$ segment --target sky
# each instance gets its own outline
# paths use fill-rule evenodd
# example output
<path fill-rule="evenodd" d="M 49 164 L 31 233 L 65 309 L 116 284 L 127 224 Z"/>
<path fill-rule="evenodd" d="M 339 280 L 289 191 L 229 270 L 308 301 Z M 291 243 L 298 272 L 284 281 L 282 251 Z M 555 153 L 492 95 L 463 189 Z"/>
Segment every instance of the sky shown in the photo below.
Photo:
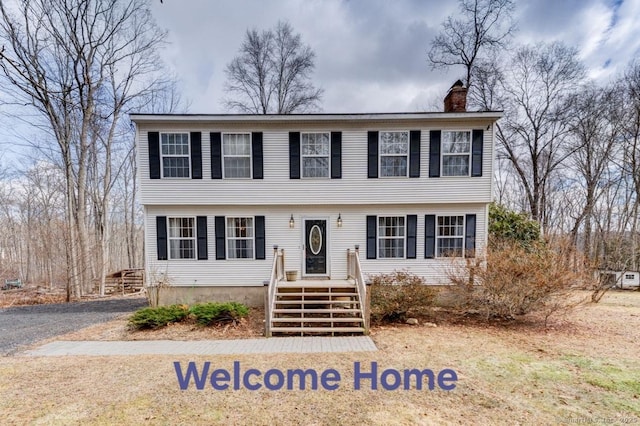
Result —
<path fill-rule="evenodd" d="M 152 2 L 152 12 L 161 28 L 167 30 L 169 43 L 162 55 L 168 68 L 179 77 L 181 94 L 189 103 L 188 113 L 227 113 L 221 100 L 224 96 L 225 67 L 236 55 L 248 28 L 265 29 L 273 28 L 279 20 L 287 21 L 316 54 L 313 82 L 324 91 L 321 107 L 324 113 L 395 112 L 436 110 L 441 107 L 441 100 L 453 82 L 464 75 L 462 68 L 432 70 L 426 57 L 431 41 L 439 31 L 445 18 L 458 12 L 458 1 L 449 0 L 165 0 Z M 513 41 L 523 44 L 560 41 L 577 48 L 591 78 L 602 83 L 619 74 L 633 57 L 640 58 L 640 0 L 516 0 L 515 18 L 519 26 Z"/>

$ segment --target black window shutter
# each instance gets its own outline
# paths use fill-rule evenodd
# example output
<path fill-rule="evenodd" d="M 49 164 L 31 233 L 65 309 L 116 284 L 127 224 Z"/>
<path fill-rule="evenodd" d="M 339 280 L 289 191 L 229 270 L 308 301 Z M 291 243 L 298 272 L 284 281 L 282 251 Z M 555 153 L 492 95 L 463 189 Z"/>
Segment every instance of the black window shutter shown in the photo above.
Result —
<path fill-rule="evenodd" d="M 466 214 L 465 235 L 465 257 L 475 257 L 475 251 L 476 221 L 476 214 Z"/>
<path fill-rule="evenodd" d="M 265 259 L 265 216 L 255 216 L 255 258 L 261 260 Z"/>
<path fill-rule="evenodd" d="M 226 258 L 225 251 L 225 216 L 215 216 L 215 224 L 216 256 L 216 260 L 223 260 Z"/>
<path fill-rule="evenodd" d="M 340 179 L 342 175 L 341 157 L 342 155 L 342 132 L 331 132 L 331 179 Z"/>
<path fill-rule="evenodd" d="M 376 243 L 377 235 L 376 237 L 377 231 L 377 216 L 367 216 L 367 246 L 366 259 L 376 259 Z"/>
<path fill-rule="evenodd" d="M 252 135 L 252 150 L 253 172 L 253 179 L 263 179 L 263 132 L 253 132 Z"/>
<path fill-rule="evenodd" d="M 472 148 L 471 171 L 471 177 L 477 177 L 482 176 L 483 147 L 483 130 L 482 129 L 478 130 L 472 130 Z"/>
<path fill-rule="evenodd" d="M 407 228 L 406 253 L 406 259 L 416 259 L 417 231 L 417 215 L 407 215 Z"/>
<path fill-rule="evenodd" d="M 160 149 L 159 132 L 148 132 L 148 141 L 149 161 L 150 179 L 160 179 L 161 168 L 160 165 Z"/>
<path fill-rule="evenodd" d="M 441 131 L 436 130 L 434 131 L 430 131 L 430 141 L 429 164 L 429 177 L 440 177 L 440 162 L 441 140 Z"/>
<path fill-rule="evenodd" d="M 290 179 L 300 179 L 300 132 L 289 132 L 289 155 L 290 175 Z"/>
<path fill-rule="evenodd" d="M 421 133 L 418 129 L 418 131 L 410 131 L 410 148 L 409 171 L 409 178 L 415 178 L 420 177 L 420 143 Z"/>
<path fill-rule="evenodd" d="M 207 216 L 197 216 L 197 260 L 207 260 L 208 256 L 207 221 Z"/>
<path fill-rule="evenodd" d="M 378 178 L 378 131 L 369 131 L 368 134 L 368 178 Z"/>
<path fill-rule="evenodd" d="M 157 256 L 158 260 L 167 260 L 167 220 L 166 216 L 156 216 L 156 226 L 157 248 Z"/>
<path fill-rule="evenodd" d="M 201 132 L 190 132 L 191 146 L 191 169 L 192 179 L 202 179 L 202 160 L 201 137 Z"/>
<path fill-rule="evenodd" d="M 210 132 L 211 158 L 211 167 L 212 179 L 222 179 L 222 147 L 221 132 Z"/>
<path fill-rule="evenodd" d="M 435 215 L 425 215 L 425 258 L 435 258 L 436 234 L 436 219 Z"/>

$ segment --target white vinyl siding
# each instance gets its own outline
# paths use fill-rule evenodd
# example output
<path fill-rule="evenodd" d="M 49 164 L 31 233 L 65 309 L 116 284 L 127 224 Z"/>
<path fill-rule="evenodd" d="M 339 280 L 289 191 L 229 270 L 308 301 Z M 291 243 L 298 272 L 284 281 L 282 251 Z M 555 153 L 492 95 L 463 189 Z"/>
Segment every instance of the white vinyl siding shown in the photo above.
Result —
<path fill-rule="evenodd" d="M 471 152 L 471 131 L 442 131 L 441 137 L 442 149 L 442 176 L 469 176 L 470 172 Z"/>
<path fill-rule="evenodd" d="M 223 170 L 224 178 L 251 178 L 251 133 L 225 133 L 222 137 Z"/>
<path fill-rule="evenodd" d="M 359 244 L 362 269 L 365 274 L 389 273 L 403 269 L 424 276 L 428 284 L 447 284 L 453 261 L 465 261 L 461 258 L 424 259 L 425 214 L 434 214 L 440 216 L 462 216 L 466 214 L 476 214 L 477 220 L 476 237 L 476 252 L 482 252 L 486 246 L 486 205 L 481 203 L 471 204 L 415 204 L 408 206 L 369 205 L 365 206 L 334 205 L 312 206 L 198 206 L 194 205 L 172 206 L 145 206 L 145 253 L 149 284 L 164 278 L 174 286 L 251 286 L 262 287 L 264 281 L 269 279 L 273 260 L 273 245 L 285 250 L 285 270 L 296 270 L 301 275 L 304 265 L 304 251 L 300 249 L 304 243 L 303 223 L 306 218 L 327 218 L 328 233 L 325 242 L 328 252 L 328 275 L 333 279 L 345 279 L 347 275 L 347 249 L 353 250 Z M 230 260 L 216 260 L 214 256 L 216 245 L 214 220 L 208 220 L 208 248 L 209 256 L 208 260 L 188 261 L 157 260 L 156 216 L 186 217 L 191 216 L 223 217 L 234 218 L 265 216 L 265 235 L 266 259 Z M 366 216 L 405 217 L 410 214 L 418 215 L 416 241 L 417 259 L 386 258 L 366 259 Z M 293 213 L 295 223 L 294 228 L 289 228 L 289 219 Z M 339 213 L 343 222 L 342 227 L 336 226 Z"/>
<path fill-rule="evenodd" d="M 195 259 L 196 255 L 196 242 L 195 221 L 193 217 L 169 217 L 168 222 L 169 252 L 169 259 Z"/>
<path fill-rule="evenodd" d="M 380 177 L 405 177 L 408 175 L 409 135 L 408 131 L 397 132 L 385 131 L 379 132 L 379 147 Z"/>
<path fill-rule="evenodd" d="M 161 133 L 161 152 L 162 178 L 170 178 L 179 177 L 190 178 L 190 160 L 189 137 L 189 133 Z"/>
<path fill-rule="evenodd" d="M 226 217 L 226 235 L 227 257 L 230 259 L 254 259 L 254 219 L 251 217 Z"/>
<path fill-rule="evenodd" d="M 464 216 L 438 216 L 436 228 L 437 257 L 462 257 L 464 253 Z"/>
<path fill-rule="evenodd" d="M 432 127 L 421 127 L 419 123 L 412 123 L 406 126 L 421 131 L 421 148 L 420 179 L 386 178 L 373 181 L 367 178 L 367 131 L 372 128 L 342 130 L 342 179 L 308 179 L 292 180 L 289 176 L 289 128 L 263 128 L 264 180 L 231 179 L 211 180 L 210 142 L 208 129 L 196 127 L 189 130 L 202 131 L 202 180 L 182 179 L 149 179 L 149 173 L 147 132 L 157 130 L 146 125 L 139 130 L 137 137 L 138 155 L 140 166 L 138 173 L 140 184 L 140 202 L 145 205 L 254 205 L 265 206 L 294 204 L 313 206 L 333 204 L 360 205 L 384 204 L 391 205 L 418 202 L 443 203 L 487 203 L 491 201 L 491 194 L 493 146 L 491 130 L 484 130 L 483 177 L 450 177 L 446 179 L 432 179 L 428 178 L 430 130 L 438 130 L 443 127 L 443 122 L 438 122 Z M 342 123 L 330 123 L 325 126 L 326 131 L 341 130 Z M 242 126 L 225 128 L 220 131 L 232 133 L 238 132 Z M 486 122 L 477 126 L 486 128 Z M 160 130 L 172 130 L 164 127 Z"/>
<path fill-rule="evenodd" d="M 406 237 L 405 216 L 384 216 L 382 217 L 378 217 L 378 258 L 405 258 Z"/>
<path fill-rule="evenodd" d="M 303 178 L 329 178 L 330 156 L 330 133 L 301 133 L 301 165 Z"/>

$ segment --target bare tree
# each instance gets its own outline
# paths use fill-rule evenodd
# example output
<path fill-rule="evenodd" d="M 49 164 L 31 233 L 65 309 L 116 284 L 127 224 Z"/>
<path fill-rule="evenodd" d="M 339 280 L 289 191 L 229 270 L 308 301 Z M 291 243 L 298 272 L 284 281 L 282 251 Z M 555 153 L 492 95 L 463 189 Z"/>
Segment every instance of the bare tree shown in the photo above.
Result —
<path fill-rule="evenodd" d="M 231 97 L 224 100 L 224 104 L 227 109 L 244 113 L 263 114 L 287 114 L 318 110 L 323 90 L 316 88 L 310 80 L 314 68 L 315 53 L 308 45 L 304 45 L 299 34 L 294 34 L 291 25 L 285 22 L 279 22 L 276 28 L 259 32 L 255 29 L 248 30 L 238 55 L 226 67 L 227 82 L 224 89 Z"/>
<path fill-rule="evenodd" d="M 574 153 L 569 159 L 570 168 L 577 174 L 579 182 L 578 193 L 582 202 L 570 232 L 571 240 L 576 246 L 579 230 L 583 230 L 584 247 L 583 252 L 587 259 L 591 259 L 592 247 L 593 214 L 598 200 L 610 185 L 608 181 L 606 172 L 615 158 L 620 139 L 623 112 L 619 108 L 623 104 L 620 86 L 601 88 L 591 84 L 582 89 L 575 97 L 573 112 L 570 117 L 573 149 Z"/>
<path fill-rule="evenodd" d="M 109 260 L 106 241 L 110 232 L 106 214 L 109 210 L 110 191 L 113 185 L 113 149 L 118 140 L 117 127 L 133 100 L 153 90 L 163 83 L 157 52 L 166 35 L 154 24 L 146 0 L 63 0 L 55 2 L 44 0 L 24 0 L 11 5 L 0 3 L 0 40 L 4 43 L 0 55 L 0 66 L 4 80 L 4 88 L 17 107 L 21 105 L 36 111 L 46 124 L 50 135 L 57 145 L 58 159 L 65 176 L 66 220 L 69 232 L 68 274 L 70 287 L 76 297 L 90 290 L 95 275 L 103 284 L 104 269 Z M 89 213 L 93 209 L 96 241 L 91 241 Z M 93 259 L 95 272 L 91 273 Z"/>
<path fill-rule="evenodd" d="M 473 88 L 472 82 L 475 65 L 484 53 L 503 47 L 516 29 L 512 19 L 512 14 L 515 8 L 513 0 L 459 0 L 460 17 L 449 16 L 442 24 L 442 29 L 432 42 L 428 57 L 433 68 L 447 67 L 461 65 L 465 68 L 466 76 L 464 80 L 468 88 Z"/>
<path fill-rule="evenodd" d="M 525 192 L 529 211 L 533 219 L 539 221 L 545 231 L 548 225 L 547 206 L 547 199 L 553 175 L 574 151 L 567 141 L 570 129 L 569 120 L 573 107 L 571 95 L 579 85 L 585 74 L 584 67 L 578 59 L 576 50 L 557 43 L 521 47 L 507 65 L 501 85 L 501 104 L 505 109 L 505 116 L 501 124 L 497 126 L 497 139 L 500 145 L 501 153 L 509 159 Z"/>

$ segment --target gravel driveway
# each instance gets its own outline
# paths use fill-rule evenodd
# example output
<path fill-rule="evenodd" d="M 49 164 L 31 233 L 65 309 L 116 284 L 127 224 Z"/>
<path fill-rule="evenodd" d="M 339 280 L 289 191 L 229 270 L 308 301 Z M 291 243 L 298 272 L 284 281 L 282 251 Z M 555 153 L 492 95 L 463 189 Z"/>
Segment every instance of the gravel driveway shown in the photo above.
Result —
<path fill-rule="evenodd" d="M 138 297 L 134 298 L 111 299 L 63 304 L 53 304 L 22 306 L 0 309 L 0 355 L 9 355 L 15 352 L 20 346 L 34 343 L 38 341 L 74 331 L 96 323 L 105 322 L 124 314 L 132 312 L 142 307 L 148 306 L 145 298 Z"/>

